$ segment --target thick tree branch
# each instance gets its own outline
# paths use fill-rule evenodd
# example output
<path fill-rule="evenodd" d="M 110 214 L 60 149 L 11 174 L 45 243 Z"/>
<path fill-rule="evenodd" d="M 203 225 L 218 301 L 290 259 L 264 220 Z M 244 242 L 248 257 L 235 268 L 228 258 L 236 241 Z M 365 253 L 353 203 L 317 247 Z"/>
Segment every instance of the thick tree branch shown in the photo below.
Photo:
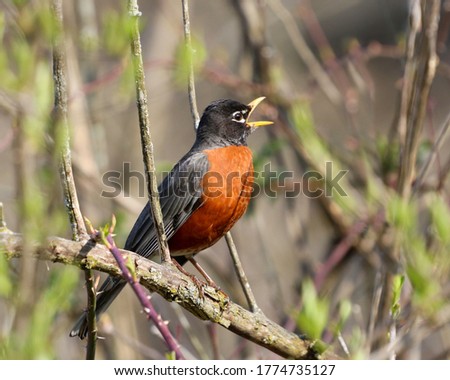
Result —
<path fill-rule="evenodd" d="M 285 358 L 300 359 L 330 359 L 335 358 L 332 354 L 326 353 L 321 355 L 316 351 L 314 342 L 304 339 L 284 329 L 261 314 L 254 314 L 233 303 L 225 294 L 205 285 L 203 299 L 200 295 L 198 287 L 193 283 L 191 279 L 170 266 L 157 264 L 129 251 L 119 250 L 124 254 L 130 255 L 130 259 L 135 263 L 136 275 L 142 285 L 152 292 L 156 292 L 169 301 L 174 301 L 199 318 L 217 323 L 231 331 L 268 349 Z M 121 276 L 121 271 L 116 261 L 107 248 L 99 244 L 95 245 L 90 241 L 80 242 L 72 241 L 57 237 L 51 237 L 43 244 L 34 246 L 34 254 L 37 259 L 53 262 L 101 271 L 112 275 Z M 10 257 L 21 257 L 23 241 L 20 234 L 0 234 L 0 253 Z"/>

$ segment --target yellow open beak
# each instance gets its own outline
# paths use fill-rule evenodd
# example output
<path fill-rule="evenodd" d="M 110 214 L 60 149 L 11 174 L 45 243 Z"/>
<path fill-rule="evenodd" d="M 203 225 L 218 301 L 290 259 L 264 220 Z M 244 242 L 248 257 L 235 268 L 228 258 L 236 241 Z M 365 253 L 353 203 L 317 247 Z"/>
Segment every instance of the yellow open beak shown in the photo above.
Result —
<path fill-rule="evenodd" d="M 249 114 L 247 118 L 247 120 L 249 120 L 251 115 L 256 107 L 266 98 L 264 97 L 260 97 L 247 104 L 250 108 Z M 252 128 L 256 128 L 258 127 L 265 126 L 273 124 L 273 122 L 269 121 L 255 121 L 253 122 L 247 121 L 247 125 Z"/>

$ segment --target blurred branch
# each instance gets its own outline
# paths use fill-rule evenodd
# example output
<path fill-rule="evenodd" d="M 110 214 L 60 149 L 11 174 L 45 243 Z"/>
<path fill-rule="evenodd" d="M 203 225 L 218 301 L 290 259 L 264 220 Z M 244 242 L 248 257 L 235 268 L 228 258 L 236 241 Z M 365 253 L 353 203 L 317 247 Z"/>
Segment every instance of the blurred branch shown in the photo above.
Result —
<path fill-rule="evenodd" d="M 437 184 L 436 189 L 438 192 L 442 191 L 442 190 L 450 172 L 450 156 L 442 167 L 438 180 Z"/>
<path fill-rule="evenodd" d="M 405 201 L 409 201 L 413 191 L 412 187 L 416 169 L 416 158 L 419 146 L 425 118 L 430 90 L 435 74 L 438 63 L 438 57 L 436 53 L 436 44 L 440 11 L 440 0 L 415 0 L 411 3 L 410 18 L 410 27 L 406 44 L 406 62 L 402 88 L 398 124 L 398 130 L 400 146 L 400 162 L 398 174 L 397 192 Z M 388 326 L 388 352 L 390 358 L 395 358 L 398 352 L 395 345 L 397 333 L 398 318 L 394 315 L 392 306 L 394 283 L 394 273 L 388 272 L 384 280 L 384 291 L 380 306 L 381 311 L 379 320 L 379 324 L 382 328 Z M 387 250 L 388 255 L 396 264 L 396 272 L 401 261 L 402 249 L 402 231 L 393 229 L 387 225 L 380 241 L 391 234 L 394 240 Z"/>
<path fill-rule="evenodd" d="M 350 227 L 347 233 L 344 237 L 333 249 L 325 263 L 316 271 L 314 279 L 314 284 L 317 290 L 321 289 L 325 281 L 334 268 L 344 259 L 347 254 L 353 247 L 357 245 L 358 241 L 363 233 L 368 227 L 368 223 L 362 220 L 358 220 L 354 225 Z"/>
<path fill-rule="evenodd" d="M 371 353 L 370 358 L 372 360 L 383 360 L 388 359 L 392 351 L 398 352 L 400 353 L 407 350 L 411 345 L 413 341 L 422 341 L 434 335 L 439 329 L 444 328 L 450 323 L 450 307 L 446 303 L 433 318 L 433 320 L 430 324 L 423 320 L 417 321 L 413 327 L 405 326 L 399 331 L 395 340 L 379 348 Z"/>
<path fill-rule="evenodd" d="M 167 263 L 171 263 L 171 258 L 163 223 L 163 219 L 160 205 L 153 149 L 153 145 L 150 130 L 149 112 L 145 82 L 145 77 L 140 39 L 139 24 L 139 18 L 142 14 L 139 10 L 137 0 L 129 0 L 127 4 L 129 15 L 133 22 L 131 33 L 131 48 L 136 88 L 136 92 L 139 120 L 142 152 L 146 175 L 148 193 L 154 224 L 156 228 L 162 262 Z"/>
<path fill-rule="evenodd" d="M 289 36 L 296 51 L 311 73 L 324 93 L 333 104 L 337 105 L 342 103 L 342 98 L 340 93 L 333 82 L 324 70 L 319 62 L 311 51 L 298 28 L 296 21 L 292 15 L 283 5 L 279 0 L 266 2 L 267 4 L 281 21 L 286 31 Z"/>
<path fill-rule="evenodd" d="M 341 64 L 338 60 L 318 19 L 316 14 L 311 5 L 310 0 L 304 0 L 299 5 L 299 15 L 305 27 L 316 46 L 320 57 L 326 69 L 325 73 L 329 73 L 330 80 L 336 83 L 336 90 L 340 91 L 344 98 L 346 111 L 352 114 L 351 109 L 355 107 L 353 103 L 355 102 L 355 92 L 352 87 L 350 81 Z"/>
<path fill-rule="evenodd" d="M 444 124 L 441 128 L 438 136 L 432 147 L 431 152 L 428 157 L 419 174 L 413 185 L 412 194 L 416 195 L 418 191 L 421 187 L 428 173 L 429 169 L 436 158 L 449 129 L 450 125 L 450 113 L 444 123 Z"/>
<path fill-rule="evenodd" d="M 8 228 L 5 220 L 4 215 L 3 203 L 1 201 L 0 204 L 0 233 L 8 233 L 10 232 Z"/>
<path fill-rule="evenodd" d="M 136 277 L 142 285 L 152 292 L 156 292 L 169 301 L 174 301 L 199 318 L 212 321 L 241 336 L 286 358 L 297 359 L 329 359 L 336 358 L 333 353 L 319 354 L 315 349 L 315 343 L 287 331 L 261 314 L 254 314 L 234 303 L 222 292 L 208 286 L 204 287 L 204 299 L 200 296 L 198 288 L 189 277 L 167 265 L 160 265 L 131 252 L 123 250 L 117 250 L 123 255 L 128 256 L 127 260 L 134 264 Z M 91 241 L 83 242 L 78 242 L 56 237 L 50 237 L 45 245 L 34 245 L 33 252 L 37 259 L 71 265 L 81 268 L 86 267 L 116 276 L 120 276 L 122 272 L 116 261 L 107 248 L 99 244 L 93 245 Z M 0 234 L 0 252 L 8 257 L 22 257 L 23 240 L 21 234 Z"/>
<path fill-rule="evenodd" d="M 20 106 L 19 102 L 10 94 L 6 91 L 4 89 L 0 89 L 0 109 L 2 109 L 7 113 L 11 114 L 12 115 L 19 111 Z"/>
<path fill-rule="evenodd" d="M 405 74 L 404 74 L 398 130 L 400 137 L 401 151 L 398 188 L 398 193 L 405 198 L 409 197 L 415 170 L 416 157 L 424 122 L 429 93 L 438 62 L 438 57 L 436 53 L 436 46 L 440 9 L 440 0 L 414 0 L 410 17 L 410 29 L 407 42 Z"/>
<path fill-rule="evenodd" d="M 272 94 L 271 87 L 271 73 L 269 69 L 270 65 L 270 55 L 268 53 L 266 38 L 265 5 L 260 1 L 248 1 L 232 0 L 231 3 L 235 8 L 240 19 L 243 33 L 244 46 L 243 53 L 245 54 L 240 55 L 239 60 L 246 57 L 251 61 L 251 72 L 254 82 L 264 84 L 266 91 L 258 94 L 259 96 Z"/>

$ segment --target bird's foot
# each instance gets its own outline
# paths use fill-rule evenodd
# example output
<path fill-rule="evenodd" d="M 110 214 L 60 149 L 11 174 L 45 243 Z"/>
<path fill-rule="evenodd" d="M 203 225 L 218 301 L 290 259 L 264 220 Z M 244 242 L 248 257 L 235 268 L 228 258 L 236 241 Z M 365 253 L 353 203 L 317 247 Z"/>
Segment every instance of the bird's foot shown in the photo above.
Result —
<path fill-rule="evenodd" d="M 194 275 L 188 272 L 174 259 L 172 259 L 173 264 L 175 265 L 180 272 L 189 277 L 197 288 L 200 296 L 203 300 L 204 296 L 204 291 L 205 285 L 209 285 L 210 284 L 206 284 L 200 280 Z"/>
<path fill-rule="evenodd" d="M 222 293 L 228 298 L 229 298 L 228 294 L 223 291 L 212 279 L 200 265 L 193 257 L 188 258 L 188 259 L 191 263 L 204 278 L 208 286 L 212 287 L 213 288 L 217 291 Z"/>

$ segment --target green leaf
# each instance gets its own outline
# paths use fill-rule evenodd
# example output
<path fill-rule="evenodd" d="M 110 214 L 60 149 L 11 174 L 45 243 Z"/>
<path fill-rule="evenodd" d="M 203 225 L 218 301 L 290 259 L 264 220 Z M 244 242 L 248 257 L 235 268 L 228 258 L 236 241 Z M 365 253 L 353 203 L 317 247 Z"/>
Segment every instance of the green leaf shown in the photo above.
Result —
<path fill-rule="evenodd" d="M 175 82 L 181 86 L 185 86 L 187 82 L 190 70 L 190 63 L 192 63 L 194 74 L 200 71 L 203 66 L 205 61 L 207 57 L 207 52 L 203 42 L 197 38 L 193 36 L 191 38 L 191 48 L 188 47 L 183 40 L 178 45 L 176 49 L 175 58 L 176 63 L 175 72 Z"/>
<path fill-rule="evenodd" d="M 126 262 L 126 266 L 130 273 L 134 281 L 137 281 L 136 268 L 135 263 L 132 258 L 131 255 L 127 255 Z"/>
<path fill-rule="evenodd" d="M 411 202 L 407 199 L 402 198 L 395 194 L 388 200 L 387 207 L 387 218 L 389 223 L 395 227 L 400 231 L 406 236 L 411 233 L 415 233 L 416 224 L 417 218 L 417 212 L 415 204 Z"/>
<path fill-rule="evenodd" d="M 60 33 L 57 22 L 50 8 L 44 6 L 39 8 L 39 9 L 36 13 L 36 21 L 38 22 L 40 30 L 45 39 L 49 42 L 51 42 L 53 38 L 57 37 L 56 33 Z"/>
<path fill-rule="evenodd" d="M 311 109 L 308 101 L 298 102 L 292 106 L 290 116 L 298 136 L 303 154 L 314 167 L 312 169 L 313 178 L 321 177 L 324 179 L 323 184 L 316 180 L 318 189 L 322 188 L 322 195 L 332 197 L 334 202 L 347 213 L 360 216 L 361 210 L 359 199 L 359 194 L 355 192 L 351 192 L 352 186 L 349 186 L 349 182 L 345 175 L 347 172 L 336 157 L 332 155 L 326 143 L 317 132 L 315 126 Z M 339 178 L 339 186 L 342 192 L 331 186 L 332 182 L 334 178 Z"/>
<path fill-rule="evenodd" d="M 399 274 L 394 276 L 392 285 L 393 291 L 391 309 L 391 313 L 394 319 L 397 319 L 399 315 L 401 310 L 400 301 L 401 292 L 404 284 L 405 278 L 405 276 Z"/>
<path fill-rule="evenodd" d="M 433 228 L 439 240 L 444 244 L 450 244 L 450 211 L 447 204 L 442 197 L 438 196 L 433 198 L 430 207 Z"/>
<path fill-rule="evenodd" d="M 36 107 L 37 115 L 40 119 L 44 125 L 48 125 L 47 118 L 53 105 L 53 84 L 52 77 L 51 73 L 48 68 L 48 62 L 39 61 L 36 65 L 36 69 L 34 85 L 34 91 L 33 95 L 35 102 Z"/>
<path fill-rule="evenodd" d="M 303 283 L 302 290 L 302 296 L 303 306 L 297 318 L 297 323 L 300 330 L 305 332 L 310 339 L 319 339 L 327 325 L 328 321 L 329 304 L 328 300 L 318 297 L 313 283 L 309 279 Z"/>
<path fill-rule="evenodd" d="M 119 12 L 110 10 L 104 13 L 102 22 L 103 22 L 102 32 L 103 31 L 102 39 L 107 51 L 112 55 L 121 56 L 129 52 L 130 37 L 133 27 L 134 20 L 129 17 L 126 11 Z"/>
<path fill-rule="evenodd" d="M 352 306 L 351 302 L 347 299 L 344 299 L 340 302 L 339 307 L 339 317 L 338 330 L 342 330 L 343 326 L 350 316 L 352 311 Z"/>
<path fill-rule="evenodd" d="M 47 287 L 42 295 L 38 299 L 34 308 L 28 332 L 27 344 L 25 348 L 29 358 L 50 358 L 53 356 L 50 343 L 54 330 L 54 324 L 57 314 L 62 312 L 70 306 L 70 299 L 67 295 L 72 293 L 78 283 L 78 279 L 79 271 L 72 267 L 66 266 L 51 273 Z"/>
<path fill-rule="evenodd" d="M 0 249 L 0 296 L 7 298 L 12 294 L 13 288 L 13 284 L 10 277 L 8 261 L 6 257 Z"/>
<path fill-rule="evenodd" d="M 169 360 L 176 360 L 176 356 L 175 351 L 169 351 L 171 352 L 167 352 L 165 355 L 166 359 Z"/>
<path fill-rule="evenodd" d="M 17 89 L 21 89 L 31 83 L 33 69 L 35 64 L 35 57 L 31 48 L 27 41 L 20 39 L 15 39 L 12 44 L 11 54 L 12 60 L 11 64 L 13 64 L 15 68 L 17 75 L 17 79 L 16 84 Z"/>
<path fill-rule="evenodd" d="M 0 42 L 4 43 L 3 42 L 4 35 L 6 23 L 5 22 L 5 14 L 2 12 L 0 12 Z"/>

